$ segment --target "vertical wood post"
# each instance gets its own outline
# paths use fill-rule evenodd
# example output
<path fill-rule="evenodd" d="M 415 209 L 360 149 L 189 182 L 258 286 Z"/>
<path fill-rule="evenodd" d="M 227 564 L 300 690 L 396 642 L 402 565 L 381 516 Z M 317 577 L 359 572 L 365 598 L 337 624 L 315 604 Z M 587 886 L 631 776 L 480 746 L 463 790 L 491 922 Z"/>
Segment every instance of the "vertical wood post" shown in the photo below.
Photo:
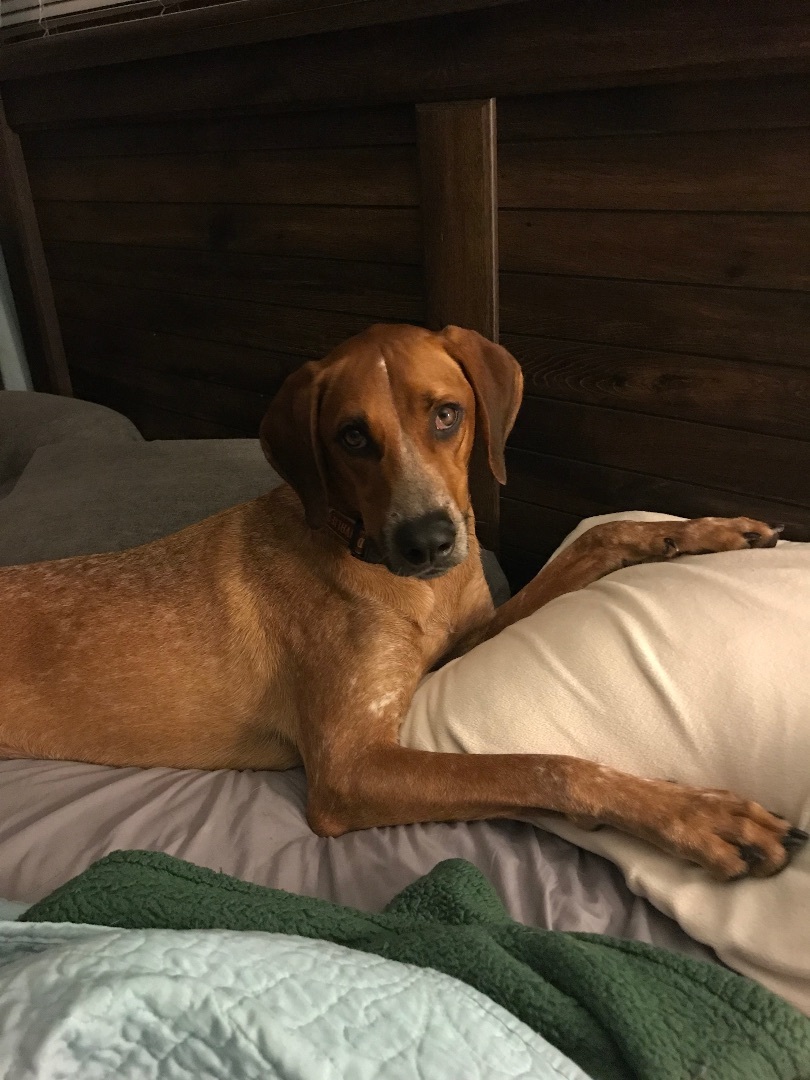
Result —
<path fill-rule="evenodd" d="M 0 98 L 0 226 L 0 241 L 5 241 L 4 246 L 14 296 L 18 306 L 27 356 L 35 389 L 65 395 L 73 395 L 56 309 L 24 157 L 19 137 L 8 125 L 3 105 Z"/>
<path fill-rule="evenodd" d="M 481 101 L 434 103 L 417 106 L 417 122 L 428 318 L 429 325 L 436 330 L 450 323 L 478 331 L 495 342 L 498 338 L 497 165 L 496 115 L 494 98 Z M 485 547 L 498 549 L 499 487 L 489 471 L 484 448 L 476 443 L 471 461 L 470 484 L 478 537 Z"/>

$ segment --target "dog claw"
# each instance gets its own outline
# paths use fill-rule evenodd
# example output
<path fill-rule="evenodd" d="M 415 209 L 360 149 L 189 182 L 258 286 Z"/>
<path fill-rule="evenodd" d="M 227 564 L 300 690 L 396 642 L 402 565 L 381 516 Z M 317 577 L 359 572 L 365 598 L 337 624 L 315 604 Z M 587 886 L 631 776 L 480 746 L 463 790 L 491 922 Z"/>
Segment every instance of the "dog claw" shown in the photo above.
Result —
<path fill-rule="evenodd" d="M 740 857 L 744 860 L 749 869 L 752 870 L 766 858 L 765 853 L 762 849 L 755 845 L 749 845 L 745 844 L 739 846 Z"/>
<path fill-rule="evenodd" d="M 791 827 L 788 831 L 782 842 L 785 847 L 793 851 L 798 850 L 805 845 L 810 837 L 807 832 L 796 827 Z"/>

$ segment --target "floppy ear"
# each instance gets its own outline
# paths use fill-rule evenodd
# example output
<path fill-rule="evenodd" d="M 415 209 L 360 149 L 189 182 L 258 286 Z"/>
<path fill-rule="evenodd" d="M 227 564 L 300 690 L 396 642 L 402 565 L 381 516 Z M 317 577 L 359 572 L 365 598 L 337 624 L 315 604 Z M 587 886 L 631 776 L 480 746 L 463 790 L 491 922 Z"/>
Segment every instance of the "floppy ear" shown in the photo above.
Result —
<path fill-rule="evenodd" d="M 507 438 L 512 428 L 522 399 L 523 377 L 519 364 L 509 352 L 474 331 L 450 325 L 442 331 L 445 349 L 462 368 L 474 391 L 476 402 L 476 439 L 482 439 L 486 448 L 490 470 L 500 484 L 506 484 L 504 452 Z"/>
<path fill-rule="evenodd" d="M 271 465 L 295 491 L 303 504 L 307 523 L 311 528 L 320 528 L 326 523 L 328 508 L 324 465 L 318 432 L 318 422 L 323 372 L 318 361 L 311 361 L 304 364 L 287 378 L 272 401 L 260 427 L 260 442 L 265 455 Z"/>

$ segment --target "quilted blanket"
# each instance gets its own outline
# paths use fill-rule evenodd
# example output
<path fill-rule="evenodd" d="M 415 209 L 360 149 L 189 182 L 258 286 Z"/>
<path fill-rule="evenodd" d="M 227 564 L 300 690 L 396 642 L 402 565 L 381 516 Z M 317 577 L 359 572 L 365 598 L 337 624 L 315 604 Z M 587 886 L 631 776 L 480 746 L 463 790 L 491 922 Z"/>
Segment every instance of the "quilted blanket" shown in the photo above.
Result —
<path fill-rule="evenodd" d="M 457 859 L 442 863 L 395 898 L 383 914 L 375 915 L 254 885 L 155 852 L 115 852 L 28 910 L 22 919 L 141 928 L 260 930 L 318 938 L 376 955 L 442 971 L 476 988 L 543 1036 L 596 1080 L 790 1080 L 810 1076 L 810 1020 L 757 984 L 716 965 L 704 963 L 638 943 L 584 934 L 564 934 L 529 928 L 512 921 L 484 877 L 471 865 Z M 446 1076 L 468 1076 L 467 1071 L 452 1068 Z"/>
<path fill-rule="evenodd" d="M 442 974 L 327 943 L 293 936 L 227 931 L 112 930 L 99 927 L 0 922 L 0 1076 L 15 1080 L 292 1080 L 449 1080 L 589 1080 L 575 1065 L 509 1013 L 473 989 Z"/>

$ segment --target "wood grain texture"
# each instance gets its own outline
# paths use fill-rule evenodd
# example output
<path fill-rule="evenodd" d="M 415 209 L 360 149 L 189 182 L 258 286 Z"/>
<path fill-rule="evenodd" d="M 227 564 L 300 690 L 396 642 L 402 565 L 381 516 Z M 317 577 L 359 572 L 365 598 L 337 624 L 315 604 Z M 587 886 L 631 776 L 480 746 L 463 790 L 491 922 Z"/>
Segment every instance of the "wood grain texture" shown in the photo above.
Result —
<path fill-rule="evenodd" d="M 338 112 L 333 126 L 324 112 L 280 117 L 249 115 L 200 123 L 186 120 L 80 130 L 75 155 L 65 131 L 36 134 L 32 169 L 37 175 L 38 205 L 74 372 L 95 399 L 120 407 L 130 394 L 147 429 L 165 435 L 174 416 L 185 416 L 223 431 L 254 434 L 269 393 L 305 359 L 321 355 L 374 320 L 425 322 L 425 301 L 420 214 L 417 205 L 415 121 L 412 109 L 401 106 Z"/>
<path fill-rule="evenodd" d="M 538 572 L 561 540 L 570 530 L 558 525 L 551 524 L 544 526 L 530 528 L 528 535 L 532 537 L 532 543 L 536 545 L 536 550 L 529 550 L 512 544 L 502 543 L 499 554 L 499 561 L 508 581 L 512 594 L 517 592 L 527 584 Z"/>
<path fill-rule="evenodd" d="M 26 160 L 58 158 L 118 157 L 194 154 L 211 154 L 282 149 L 416 145 L 415 110 L 407 105 L 390 105 L 381 107 L 332 109 L 307 112 L 275 113 L 194 119 L 162 117 L 151 122 L 112 123 L 71 128 L 54 128 L 28 132 L 21 138 Z"/>
<path fill-rule="evenodd" d="M 525 543 L 524 553 L 531 553 L 534 567 L 531 576 L 539 570 L 541 566 L 551 555 L 563 538 L 578 525 L 582 517 L 539 504 L 520 501 L 504 496 L 501 501 L 501 529 L 502 541 L 505 551 Z"/>
<path fill-rule="evenodd" d="M 417 107 L 421 209 L 423 222 L 427 326 L 437 330 L 450 323 L 474 330 L 494 341 L 498 340 L 498 298 L 497 207 L 495 104 L 492 100 L 460 103 L 438 103 Z M 470 469 L 470 486 L 479 539 L 489 548 L 497 547 L 499 491 L 482 446 L 475 444 Z"/>
<path fill-rule="evenodd" d="M 754 75 L 783 70 L 804 70 L 810 60 L 810 10 L 804 0 L 739 0 L 731 17 L 727 6 L 714 0 L 679 0 L 651 5 L 634 0 L 583 0 L 573 6 L 569 0 L 529 0 L 504 6 L 331 34 L 315 34 L 302 38 L 111 65 L 100 73 L 91 67 L 49 77 L 25 77 L 19 65 L 9 86 L 9 115 L 15 127 L 57 125 L 81 119 L 163 115 L 169 101 L 174 112 L 251 111 L 268 107 L 443 100 L 540 93 L 557 89 Z"/>
<path fill-rule="evenodd" d="M 736 132 L 722 139 L 712 132 L 665 135 L 500 143 L 500 206 L 524 208 L 669 210 L 706 211 L 810 211 L 810 170 L 808 166 L 808 132 L 802 128 Z"/>
<path fill-rule="evenodd" d="M 620 281 L 606 279 L 513 274 L 501 274 L 501 325 L 505 332 L 709 355 L 766 363 L 810 365 L 810 297 L 808 293 Z"/>
<path fill-rule="evenodd" d="M 805 74 L 769 75 L 755 78 L 650 86 L 631 86 L 498 99 L 500 138 L 507 142 L 686 132 L 766 129 L 810 126 L 810 81 Z"/>
<path fill-rule="evenodd" d="M 508 453 L 510 482 L 503 505 L 503 549 L 512 585 L 522 585 L 576 520 L 592 514 L 639 508 L 691 516 L 747 514 L 790 524 L 793 539 L 810 539 L 810 364 L 805 329 L 810 318 L 810 174 L 808 170 L 810 83 L 805 77 L 768 77 L 691 85 L 640 87 L 501 103 L 501 285 L 503 341 L 523 364 L 527 394 Z"/>
<path fill-rule="evenodd" d="M 415 206 L 418 202 L 416 157 L 412 147 L 389 146 L 383 147 L 316 148 L 212 154 L 170 155 L 75 159 L 35 159 L 30 166 L 31 186 L 36 200 L 196 203 L 323 204 L 385 206 Z"/>
<path fill-rule="evenodd" d="M 511 449 L 507 453 L 509 480 L 505 493 L 510 499 L 551 508 L 579 519 L 590 515 L 636 509 L 667 513 L 688 517 L 709 515 L 724 516 L 747 515 L 774 523 L 786 524 L 786 539 L 810 541 L 810 508 L 704 486 L 697 482 L 689 483 L 652 475 L 554 456 Z"/>
<path fill-rule="evenodd" d="M 501 268 L 505 271 L 647 280 L 810 291 L 810 214 L 732 213 L 713 214 L 695 213 L 556 210 L 501 210 L 499 216 Z"/>
<path fill-rule="evenodd" d="M 810 467 L 810 442 L 748 432 L 556 400 L 525 397 L 511 440 L 512 447 L 558 457 L 564 457 L 701 485 L 800 506 L 809 504 L 807 478 Z"/>
<path fill-rule="evenodd" d="M 163 291 L 167 293 L 253 301 L 259 303 L 368 315 L 369 320 L 423 322 L 425 315 L 423 275 L 419 268 L 394 264 L 270 256 L 244 253 L 191 251 L 83 243 L 47 245 L 46 254 L 52 278 Z"/>
<path fill-rule="evenodd" d="M 21 309 L 24 343 L 35 389 L 70 396 L 72 389 L 35 207 L 32 197 L 28 173 L 19 138 L 7 123 L 2 98 L 0 98 L 0 185 L 3 189 L 1 201 L 0 240 L 10 250 L 14 275 L 12 285 L 17 303 Z"/>
<path fill-rule="evenodd" d="M 527 550 L 538 553 L 538 564 L 548 558 L 559 543 L 581 520 L 581 516 L 570 514 L 550 507 L 519 501 L 504 495 L 501 508 L 502 538 L 505 547 L 514 545 L 516 541 L 527 543 Z"/>
<path fill-rule="evenodd" d="M 495 103 L 491 101 L 424 105 L 417 108 L 421 200 L 424 234 L 428 324 L 437 329 L 451 322 L 475 330 L 494 341 L 498 341 L 497 208 Z"/>
<path fill-rule="evenodd" d="M 126 245 L 263 253 L 280 257 L 314 257 L 412 264 L 421 263 L 421 227 L 418 209 L 335 206 L 265 206 L 95 202 L 40 202 L 37 207 L 43 237 L 50 242 L 93 242 Z"/>
<path fill-rule="evenodd" d="M 702 356 L 511 335 L 503 335 L 502 342 L 522 364 L 527 394 L 637 412 L 807 440 L 810 436 L 810 368 L 781 367 Z"/>
<path fill-rule="evenodd" d="M 367 316 L 254 303 L 249 301 L 170 294 L 162 291 L 56 280 L 54 286 L 57 308 L 61 317 L 73 317 L 118 327 L 122 335 L 130 329 L 171 334 L 259 349 L 289 352 L 307 358 L 324 355 L 339 343 L 366 328 L 370 322 Z"/>
<path fill-rule="evenodd" d="M 265 349 L 253 348 L 146 330 L 137 330 L 64 315 L 61 321 L 67 355 L 79 364 L 84 357 L 105 359 L 111 369 L 132 370 L 140 367 L 268 395 L 275 394 L 285 378 L 300 366 L 306 357 Z"/>
<path fill-rule="evenodd" d="M 270 396 L 140 366 L 128 368 L 119 366 L 108 357 L 82 355 L 71 359 L 71 370 L 81 377 L 100 378 L 114 383 L 123 390 L 131 390 L 158 407 L 217 424 L 257 436 L 261 420 L 270 400 Z"/>
<path fill-rule="evenodd" d="M 74 376 L 75 393 L 83 399 L 96 402 L 117 410 L 130 419 L 147 439 L 167 439 L 255 437 L 255 433 L 242 428 L 235 428 L 155 405 L 151 395 L 119 381 L 77 370 Z"/>
<path fill-rule="evenodd" d="M 686 517 L 709 515 L 734 516 L 751 516 L 773 523 L 785 523 L 785 538 L 796 541 L 810 542 L 810 508 L 669 479 L 565 458 L 510 449 L 507 453 L 508 483 L 501 505 L 501 536 L 500 560 L 513 591 L 522 588 L 539 570 L 565 536 L 585 517 L 634 509 L 674 514 Z"/>

